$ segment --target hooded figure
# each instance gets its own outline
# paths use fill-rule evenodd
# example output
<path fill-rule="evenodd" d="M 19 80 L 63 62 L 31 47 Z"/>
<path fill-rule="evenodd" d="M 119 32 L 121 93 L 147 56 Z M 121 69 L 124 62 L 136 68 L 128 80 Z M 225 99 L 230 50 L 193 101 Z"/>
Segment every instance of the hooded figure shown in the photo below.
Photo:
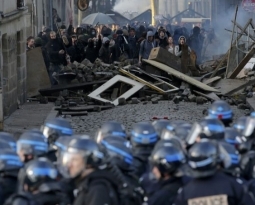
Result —
<path fill-rule="evenodd" d="M 181 57 L 182 53 L 182 48 L 184 44 L 185 46 L 186 42 L 186 38 L 184 36 L 180 36 L 179 39 L 179 45 L 175 46 L 175 55 L 179 57 Z M 188 48 L 189 54 L 191 51 L 190 47 L 189 46 Z"/>
<path fill-rule="evenodd" d="M 197 56 L 197 60 L 199 64 L 201 61 L 201 55 L 203 44 L 203 38 L 201 34 L 200 33 L 200 28 L 196 26 L 193 29 L 193 33 L 188 40 L 187 44 L 191 47 L 193 51 L 194 50 Z"/>
<path fill-rule="evenodd" d="M 147 32 L 147 36 L 146 40 L 143 41 L 140 45 L 139 59 L 139 63 L 143 62 L 142 61 L 142 59 L 148 59 L 151 51 L 152 49 L 159 46 L 157 41 L 155 40 L 154 39 L 154 35 L 152 31 L 149 31 Z"/>
<path fill-rule="evenodd" d="M 110 46 L 109 48 L 110 44 L 110 41 L 108 37 L 103 37 L 102 44 L 102 46 L 99 51 L 99 58 L 105 63 L 109 64 L 110 62 L 111 55 Z"/>

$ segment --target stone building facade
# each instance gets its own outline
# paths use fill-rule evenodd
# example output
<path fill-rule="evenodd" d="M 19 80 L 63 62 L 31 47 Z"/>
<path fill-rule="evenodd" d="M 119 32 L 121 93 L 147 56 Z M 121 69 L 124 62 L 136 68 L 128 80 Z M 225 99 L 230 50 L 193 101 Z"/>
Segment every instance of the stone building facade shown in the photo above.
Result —
<path fill-rule="evenodd" d="M 3 122 L 3 116 L 7 116 L 17 109 L 18 104 L 23 104 L 26 100 L 26 37 L 27 39 L 26 31 L 27 24 L 26 22 L 27 8 L 23 6 L 19 8 L 17 5 L 19 1 L 15 0 L 1 0 L 0 3 L 0 62 L 2 97 L 1 101 L 0 112 L 0 121 Z"/>

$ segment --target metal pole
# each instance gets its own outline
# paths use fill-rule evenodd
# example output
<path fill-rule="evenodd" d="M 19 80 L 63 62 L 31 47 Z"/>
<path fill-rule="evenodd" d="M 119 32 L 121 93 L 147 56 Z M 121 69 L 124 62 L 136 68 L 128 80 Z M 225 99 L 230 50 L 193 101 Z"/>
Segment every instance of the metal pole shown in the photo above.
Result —
<path fill-rule="evenodd" d="M 0 130 L 3 131 L 4 127 L 4 120 L 3 105 L 3 67 L 2 63 L 3 65 L 2 58 L 2 50 L 0 46 L 0 87 L 1 85 L 0 90 Z M 1 32 L 0 30 L 0 39 L 2 42 Z"/>
<path fill-rule="evenodd" d="M 53 5 L 53 1 L 51 0 L 49 0 L 49 8 L 50 12 L 49 10 L 50 16 L 49 15 L 50 27 L 52 31 L 53 29 L 53 22 L 54 24 L 53 19 L 53 11 L 52 13 Z"/>

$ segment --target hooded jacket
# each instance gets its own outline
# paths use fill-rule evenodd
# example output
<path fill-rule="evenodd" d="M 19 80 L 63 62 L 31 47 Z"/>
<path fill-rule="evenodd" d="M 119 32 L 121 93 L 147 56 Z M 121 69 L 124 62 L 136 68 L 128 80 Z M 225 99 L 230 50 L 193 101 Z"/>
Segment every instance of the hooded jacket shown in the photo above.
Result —
<path fill-rule="evenodd" d="M 179 45 L 175 46 L 175 55 L 179 57 L 181 57 L 182 53 L 182 47 L 180 43 L 181 38 L 184 38 L 185 44 L 186 42 L 186 38 L 184 36 L 180 36 L 178 41 L 179 43 Z M 191 51 L 190 47 L 189 46 L 188 48 L 189 54 Z"/>
<path fill-rule="evenodd" d="M 148 31 L 147 34 L 146 40 L 143 41 L 140 45 L 140 50 L 139 54 L 142 58 L 143 59 L 148 59 L 151 51 L 152 49 L 159 46 L 157 40 L 156 42 L 153 38 L 152 42 L 151 42 L 147 39 L 152 36 L 154 36 L 152 31 Z"/>

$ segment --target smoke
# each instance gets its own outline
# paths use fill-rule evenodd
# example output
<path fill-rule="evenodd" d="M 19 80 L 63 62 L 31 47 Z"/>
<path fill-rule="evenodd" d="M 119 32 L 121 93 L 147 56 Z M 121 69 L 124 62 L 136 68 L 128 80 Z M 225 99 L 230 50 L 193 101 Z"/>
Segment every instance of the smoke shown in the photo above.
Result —
<path fill-rule="evenodd" d="M 137 15 L 141 13 L 150 8 L 150 0 L 131 0 L 125 1 L 121 0 L 115 5 L 113 10 L 118 12 L 122 14 L 127 13 L 137 13 Z"/>
<path fill-rule="evenodd" d="M 230 47 L 233 25 L 232 21 L 234 21 L 235 14 L 236 10 L 236 8 L 237 7 L 233 6 L 231 7 L 223 13 L 220 14 L 218 18 L 219 20 L 219 22 L 215 22 L 215 25 L 213 25 L 214 30 L 215 28 L 216 34 L 220 42 L 220 50 L 222 54 L 226 52 Z M 244 27 L 247 22 L 251 17 L 252 19 L 252 15 L 243 9 L 241 5 L 239 5 L 236 22 L 241 26 Z M 246 39 L 245 36 L 242 40 L 238 41 L 240 42 L 243 40 L 243 42 L 247 40 Z M 237 34 L 236 36 L 236 32 L 233 38 L 235 41 Z M 239 30 L 234 30 L 237 31 L 239 33 L 243 33 L 238 29 Z M 230 30 L 228 31 L 224 30 L 226 29 Z"/>

